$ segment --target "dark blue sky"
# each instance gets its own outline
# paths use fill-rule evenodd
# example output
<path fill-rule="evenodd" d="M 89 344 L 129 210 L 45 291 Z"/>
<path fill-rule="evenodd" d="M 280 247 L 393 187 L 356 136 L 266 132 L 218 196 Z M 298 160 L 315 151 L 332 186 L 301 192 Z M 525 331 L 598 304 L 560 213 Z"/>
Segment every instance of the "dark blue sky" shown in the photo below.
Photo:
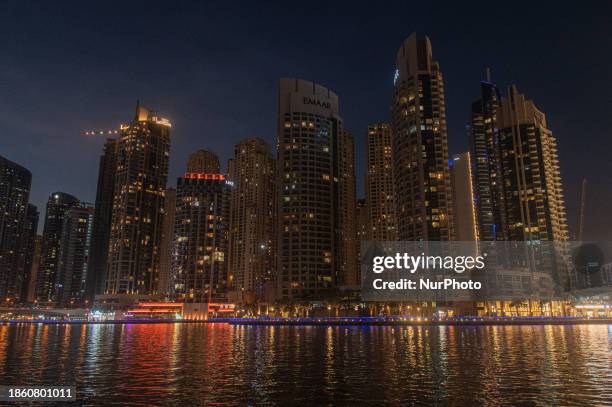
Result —
<path fill-rule="evenodd" d="M 427 34 L 432 42 L 434 58 L 439 60 L 445 77 L 450 148 L 453 153 L 467 149 L 464 128 L 472 101 L 477 98 L 484 67 L 491 66 L 494 80 L 504 89 L 513 82 L 546 113 L 549 126 L 558 138 L 570 225 L 577 223 L 580 179 L 587 176 L 589 183 L 587 237 L 599 239 L 612 238 L 612 157 L 612 97 L 612 6 L 604 1 L 588 8 L 574 2 L 571 8 L 557 1 L 552 8 L 531 3 L 440 4 L 436 2 L 303 2 L 298 5 L 255 2 L 206 4 L 159 2 L 1 2 L 0 6 L 0 153 L 33 171 L 32 200 L 43 213 L 47 195 L 56 190 L 65 191 L 94 202 L 98 159 L 104 139 L 80 136 L 83 129 L 114 128 L 131 118 L 136 99 L 173 121 L 170 185 L 183 170 L 188 153 L 199 148 L 212 148 L 224 161 L 232 155 L 233 144 L 244 137 L 259 136 L 275 144 L 276 84 L 280 76 L 295 76 L 321 83 L 337 92 L 345 125 L 357 138 L 359 192 L 363 191 L 364 134 L 368 123 L 388 120 L 395 54 L 403 39 L 415 30 Z"/>

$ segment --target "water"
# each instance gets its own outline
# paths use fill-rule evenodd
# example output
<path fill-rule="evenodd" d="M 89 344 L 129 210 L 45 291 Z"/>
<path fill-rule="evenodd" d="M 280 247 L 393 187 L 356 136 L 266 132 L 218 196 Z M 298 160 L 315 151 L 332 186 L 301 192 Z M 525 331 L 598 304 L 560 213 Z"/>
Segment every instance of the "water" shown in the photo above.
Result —
<path fill-rule="evenodd" d="M 519 405 L 612 405 L 612 325 L 542 326 L 406 327 L 304 327 L 233 326 L 222 324 L 48 325 L 0 325 L 0 384 L 19 384 L 76 385 L 80 405 L 115 405 L 125 402 L 131 405 L 335 405 Z"/>

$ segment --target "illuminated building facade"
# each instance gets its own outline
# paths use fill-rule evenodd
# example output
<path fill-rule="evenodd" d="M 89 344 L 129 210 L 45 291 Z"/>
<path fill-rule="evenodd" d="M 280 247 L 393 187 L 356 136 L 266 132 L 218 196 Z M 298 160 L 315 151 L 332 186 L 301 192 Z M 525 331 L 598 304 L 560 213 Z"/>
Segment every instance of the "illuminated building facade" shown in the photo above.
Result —
<path fill-rule="evenodd" d="M 45 217 L 45 221 L 42 238 L 41 257 L 36 284 L 36 298 L 38 302 L 52 302 L 55 296 L 56 283 L 60 257 L 60 248 L 62 240 L 63 227 L 64 219 L 68 210 L 78 206 L 79 202 L 78 198 L 66 193 L 60 192 L 55 192 L 50 195 L 47 203 Z"/>
<path fill-rule="evenodd" d="M 21 291 L 23 283 L 27 278 L 26 274 L 23 248 L 24 236 L 26 232 L 26 224 L 28 213 L 28 203 L 32 176 L 29 170 L 5 158 L 0 155 L 0 301 L 18 301 L 21 296 Z"/>
<path fill-rule="evenodd" d="M 413 33 L 402 45 L 397 54 L 392 105 L 394 191 L 396 199 L 397 239 L 410 241 L 421 240 L 437 241 L 453 239 L 452 203 L 448 159 L 448 149 L 443 77 L 437 62 L 432 59 L 431 45 L 428 37 Z"/>
<path fill-rule="evenodd" d="M 509 88 L 507 97 L 502 98 L 498 114 L 499 138 L 504 197 L 505 223 L 505 234 L 509 240 L 550 240 L 563 241 L 568 239 L 566 214 L 557 149 L 557 143 L 552 133 L 547 127 L 545 114 L 537 109 L 533 101 L 526 99 L 513 84 Z"/>
<path fill-rule="evenodd" d="M 267 282 L 273 280 L 275 273 L 275 205 L 275 160 L 267 143 L 260 138 L 250 138 L 237 143 L 234 149 L 234 158 L 229 161 L 228 167 L 229 177 L 234 184 L 231 195 L 231 204 L 229 246 L 229 269 L 233 275 L 238 299 L 243 302 L 250 302 L 255 299 L 265 298 L 264 288 Z"/>
<path fill-rule="evenodd" d="M 513 84 L 508 90 L 508 95 L 502 98 L 497 116 L 500 152 L 500 162 L 503 185 L 504 214 L 502 218 L 505 223 L 503 227 L 505 237 L 511 241 L 556 241 L 553 245 L 536 246 L 528 256 L 512 253 L 508 257 L 512 263 L 532 269 L 549 271 L 557 285 L 564 290 L 569 287 L 570 279 L 568 272 L 568 253 L 564 242 L 568 240 L 568 230 L 556 140 L 547 126 L 545 114 L 537 109 L 533 101 L 526 99 Z"/>
<path fill-rule="evenodd" d="M 105 144 L 102 156 L 100 157 L 93 227 L 86 286 L 86 297 L 92 303 L 96 294 L 103 294 L 105 290 L 105 283 L 107 271 L 108 249 L 110 237 L 114 192 L 114 188 L 117 164 L 117 140 L 113 139 L 108 139 Z"/>
<path fill-rule="evenodd" d="M 117 142 L 117 156 L 107 271 L 106 294 L 156 294 L 159 275 L 160 253 L 164 215 L 164 198 L 168 173 L 171 125 L 169 121 L 138 105 L 133 123 L 121 127 L 121 135 Z"/>
<path fill-rule="evenodd" d="M 54 298 L 55 304 L 72 305 L 84 304 L 86 300 L 86 282 L 88 271 L 88 263 L 91 244 L 94 213 L 93 205 L 81 202 L 79 205 L 68 209 L 65 213 L 63 222 L 56 280 Z"/>
<path fill-rule="evenodd" d="M 500 93 L 496 85 L 491 82 L 487 73 L 487 80 L 480 83 L 481 98 L 472 104 L 470 123 L 467 128 L 472 166 L 472 176 L 478 238 L 485 241 L 506 240 L 504 214 L 505 200 L 503 192 L 503 181 L 501 169 L 501 154 L 499 142 L 499 134 L 497 124 L 497 115 L 501 98 Z"/>
<path fill-rule="evenodd" d="M 366 199 L 371 225 L 368 232 L 368 239 L 379 241 L 395 241 L 397 236 L 396 229 L 395 205 L 393 187 L 392 129 L 389 123 L 376 123 L 368 126 L 366 138 L 366 161 L 367 167 L 365 180 L 366 184 Z"/>
<path fill-rule="evenodd" d="M 174 288 L 177 298 L 183 301 L 196 303 L 227 300 L 227 291 L 232 288 L 232 282 L 228 272 L 228 249 L 229 209 L 232 183 L 221 173 L 188 173 L 177 179 L 172 265 Z"/>
<path fill-rule="evenodd" d="M 353 149 L 352 137 L 343 131 L 342 120 L 339 115 L 338 95 L 323 86 L 303 80 L 291 78 L 281 78 L 279 86 L 277 183 L 277 274 L 278 294 L 280 298 L 290 300 L 313 300 L 323 298 L 339 285 L 344 285 L 347 279 L 355 275 L 347 258 L 348 252 L 342 239 L 356 240 L 354 224 L 354 186 L 342 185 L 347 182 L 354 182 L 354 162 L 354 151 L 349 155 L 349 150 Z M 353 235 L 349 230 L 353 221 Z M 353 219 L 345 219 L 352 214 Z"/>

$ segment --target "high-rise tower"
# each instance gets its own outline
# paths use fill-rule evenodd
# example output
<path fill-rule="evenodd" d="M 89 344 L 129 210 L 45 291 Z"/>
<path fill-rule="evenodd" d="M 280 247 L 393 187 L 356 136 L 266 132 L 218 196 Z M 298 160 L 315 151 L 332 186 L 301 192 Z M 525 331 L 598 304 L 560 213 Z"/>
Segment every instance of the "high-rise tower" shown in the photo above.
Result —
<path fill-rule="evenodd" d="M 79 205 L 79 199 L 67 193 L 59 192 L 54 192 L 49 197 L 46 208 L 44 228 L 42 238 L 41 259 L 38 272 L 36 284 L 37 288 L 36 293 L 37 300 L 42 303 L 51 302 L 55 297 L 57 274 L 59 263 L 64 219 L 67 211 Z"/>
<path fill-rule="evenodd" d="M 157 291 L 164 212 L 164 198 L 168 173 L 171 125 L 169 121 L 142 107 L 137 106 L 135 117 L 131 124 L 121 126 L 121 136 L 117 141 L 117 156 L 107 270 L 106 289 L 107 294 L 153 294 Z"/>
<path fill-rule="evenodd" d="M 339 285 L 343 285 L 352 271 L 347 263 L 347 254 L 343 239 L 356 239 L 347 228 L 349 222 L 344 218 L 355 211 L 348 208 L 350 204 L 351 187 L 342 184 L 351 181 L 348 151 L 353 138 L 343 132 L 342 120 L 339 115 L 338 95 L 321 85 L 299 79 L 281 78 L 279 86 L 277 184 L 277 267 L 278 295 L 284 299 L 321 299 Z"/>
<path fill-rule="evenodd" d="M 229 207 L 231 192 L 231 183 L 222 173 L 189 172 L 177 179 L 172 267 L 175 292 L 178 298 L 187 302 L 198 302 L 223 301 L 227 299 L 228 290 L 232 287 L 231 277 L 228 272 L 228 256 Z"/>
<path fill-rule="evenodd" d="M 404 41 L 397 54 L 392 107 L 394 189 L 396 200 L 397 231 L 399 240 L 453 240 L 452 208 L 449 169 L 446 120 L 443 77 L 437 62 L 433 60 L 430 41 L 428 37 L 413 33 Z"/>
<path fill-rule="evenodd" d="M 484 241 L 505 240 L 505 200 L 503 192 L 504 185 L 501 164 L 501 154 L 499 142 L 499 134 L 497 124 L 497 115 L 501 98 L 500 93 L 496 85 L 491 81 L 487 70 L 487 79 L 480 84 L 481 98 L 472 104 L 470 124 L 466 127 L 470 146 L 471 167 L 478 238 Z"/>
<path fill-rule="evenodd" d="M 505 207 L 505 233 L 509 240 L 547 240 L 564 241 L 568 239 L 568 233 L 564 198 L 561 180 L 556 140 L 547 126 L 545 114 L 537 109 L 533 101 L 526 99 L 513 84 L 509 88 L 507 97 L 502 98 L 497 117 L 498 124 Z"/>
<path fill-rule="evenodd" d="M 78 305 L 85 304 L 86 299 L 85 292 L 90 248 L 91 244 L 94 213 L 93 205 L 85 203 L 80 204 L 67 210 L 64 215 L 61 238 L 54 296 L 54 301 L 59 304 L 70 305 Z"/>
<path fill-rule="evenodd" d="M 366 163 L 367 167 L 365 180 L 366 196 L 366 205 L 369 211 L 370 226 L 368 230 L 367 239 L 378 241 L 394 241 L 397 237 L 394 194 L 393 188 L 392 132 L 390 123 L 376 123 L 368 126 L 366 138 Z"/>
<path fill-rule="evenodd" d="M 29 170 L 5 158 L 0 155 L 0 301 L 20 301 L 22 284 L 26 279 L 25 260 L 23 251 L 24 235 L 26 231 L 26 222 L 28 211 L 28 203 L 32 176 Z"/>
<path fill-rule="evenodd" d="M 114 188 L 117 165 L 117 140 L 113 139 L 108 139 L 105 144 L 102 156 L 100 157 L 93 227 L 86 286 L 86 297 L 92 304 L 96 294 L 103 294 L 105 290 L 105 283 L 107 271 L 108 251 L 110 237 L 111 221 L 113 206 Z"/>
<path fill-rule="evenodd" d="M 275 230 L 274 226 L 275 212 L 275 161 L 269 145 L 260 138 L 250 138 L 237 143 L 234 149 L 234 158 L 229 161 L 228 170 L 230 179 L 234 184 L 231 196 L 229 267 L 235 279 L 235 288 L 241 301 L 248 301 L 250 295 L 260 299 L 264 297 L 264 284 L 274 278 L 275 265 Z"/>

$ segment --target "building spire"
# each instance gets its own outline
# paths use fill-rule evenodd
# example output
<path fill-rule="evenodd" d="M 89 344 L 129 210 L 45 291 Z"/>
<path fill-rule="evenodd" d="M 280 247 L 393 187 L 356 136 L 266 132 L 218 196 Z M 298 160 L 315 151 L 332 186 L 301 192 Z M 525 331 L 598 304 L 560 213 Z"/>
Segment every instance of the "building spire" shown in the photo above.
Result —
<path fill-rule="evenodd" d="M 489 67 L 486 67 L 485 70 L 485 78 L 487 82 L 491 82 L 491 71 Z"/>

